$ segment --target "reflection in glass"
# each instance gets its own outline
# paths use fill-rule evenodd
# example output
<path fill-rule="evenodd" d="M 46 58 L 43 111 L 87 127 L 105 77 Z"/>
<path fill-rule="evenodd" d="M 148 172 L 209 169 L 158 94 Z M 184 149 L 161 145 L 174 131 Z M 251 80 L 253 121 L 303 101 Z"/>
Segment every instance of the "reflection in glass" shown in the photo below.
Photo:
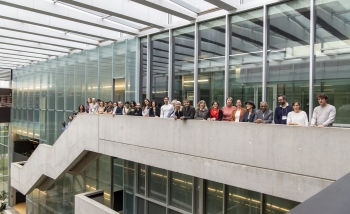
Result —
<path fill-rule="evenodd" d="M 226 213 L 229 214 L 242 214 L 240 213 L 249 214 L 260 214 L 260 208 L 261 204 L 260 197 L 260 193 L 243 189 L 237 187 L 229 186 L 227 188 L 226 199 L 227 209 Z"/>
<path fill-rule="evenodd" d="M 157 103 L 162 103 L 164 97 L 168 95 L 168 66 L 169 60 L 168 62 L 169 56 L 169 32 L 165 32 L 160 34 L 154 35 L 151 37 L 152 53 L 152 58 L 151 56 L 152 62 L 151 70 L 152 76 L 152 99 L 156 99 Z"/>
<path fill-rule="evenodd" d="M 146 174 L 145 165 L 143 164 L 138 164 L 138 193 L 144 195 L 145 193 L 145 172 Z"/>
<path fill-rule="evenodd" d="M 218 183 L 213 181 L 206 181 L 206 187 L 205 191 L 206 197 L 205 202 L 206 214 L 219 214 L 223 213 L 223 184 Z"/>
<path fill-rule="evenodd" d="M 287 99 L 290 103 L 294 100 L 300 100 L 303 110 L 308 110 L 309 78 L 310 26 L 310 0 L 295 0 L 268 7 L 268 19 L 269 23 L 268 38 L 268 57 L 269 63 L 267 75 L 267 80 L 270 86 L 278 89 L 278 93 L 286 95 Z M 270 107 L 274 108 L 276 106 L 277 100 L 274 93 L 268 93 L 267 96 Z"/>
<path fill-rule="evenodd" d="M 174 50 L 173 55 L 173 70 L 174 74 L 173 83 L 174 90 L 173 91 L 173 98 L 182 101 L 187 98 L 193 103 L 194 87 L 194 35 L 194 25 L 191 26 L 174 30 L 173 33 Z"/>
<path fill-rule="evenodd" d="M 265 195 L 265 213 L 283 214 L 287 213 L 292 209 L 298 205 L 300 204 L 300 203 L 293 201 L 288 200 L 286 199 L 278 198 L 273 196 Z"/>
<path fill-rule="evenodd" d="M 175 207 L 177 207 L 186 211 L 191 212 L 192 210 L 192 195 L 193 185 L 192 176 L 187 175 L 175 172 L 171 172 L 171 181 L 170 179 L 171 185 L 171 191 L 170 204 Z"/>
<path fill-rule="evenodd" d="M 323 92 L 327 94 L 329 98 L 328 103 L 334 105 L 338 111 L 335 119 L 335 123 L 342 124 L 350 124 L 350 74 L 349 70 L 350 64 L 350 1 L 344 0 L 315 0 L 316 10 L 316 36 L 315 41 L 316 69 L 314 89 L 314 106 L 318 105 L 316 97 L 318 93 Z"/>
<path fill-rule="evenodd" d="M 148 168 L 149 174 L 149 182 L 148 193 L 149 197 L 160 201 L 165 203 L 166 202 L 166 198 L 167 178 L 167 172 L 166 170 L 154 167 L 150 167 Z"/>
<path fill-rule="evenodd" d="M 263 9 L 259 9 L 235 15 L 230 17 L 231 27 L 230 37 L 231 47 L 229 59 L 230 72 L 229 83 L 230 96 L 234 99 L 234 104 L 237 99 L 243 100 L 243 102 L 248 100 L 261 101 L 261 94 L 259 90 L 257 90 L 262 84 L 263 43 Z"/>
<path fill-rule="evenodd" d="M 219 102 L 223 103 L 224 99 L 224 72 L 225 50 L 225 31 L 226 33 L 225 24 L 225 18 L 221 18 L 216 20 L 200 23 L 199 28 L 199 42 L 200 40 L 199 49 L 199 60 L 198 64 L 199 68 L 198 75 L 198 93 L 199 100 L 204 100 L 208 103 L 210 103 L 214 100 L 218 100 Z"/>

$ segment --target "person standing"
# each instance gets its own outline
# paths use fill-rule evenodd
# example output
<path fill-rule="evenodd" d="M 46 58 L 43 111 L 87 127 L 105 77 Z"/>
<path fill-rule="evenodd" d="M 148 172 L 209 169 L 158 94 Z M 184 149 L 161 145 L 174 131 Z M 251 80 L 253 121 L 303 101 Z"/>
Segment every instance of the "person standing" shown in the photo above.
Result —
<path fill-rule="evenodd" d="M 127 115 L 134 115 L 136 107 L 136 102 L 134 101 L 130 101 L 130 107 L 127 113 Z"/>
<path fill-rule="evenodd" d="M 113 115 L 113 117 L 116 115 L 122 115 L 122 111 L 123 111 L 122 107 L 122 103 L 120 100 L 118 103 L 114 102 L 113 107 L 114 107 L 112 115 Z"/>
<path fill-rule="evenodd" d="M 97 113 L 99 107 L 99 103 L 97 103 L 95 98 L 92 98 L 92 102 L 89 104 L 89 112 L 90 114 L 94 114 Z"/>
<path fill-rule="evenodd" d="M 293 125 L 304 126 L 308 126 L 308 117 L 305 111 L 300 110 L 301 105 L 299 101 L 298 102 L 297 100 L 292 103 L 293 111 L 289 112 L 288 114 L 287 121 L 287 125 Z"/>
<path fill-rule="evenodd" d="M 150 99 L 145 99 L 142 107 L 142 116 L 149 116 L 149 110 L 151 106 L 151 104 L 149 100 Z"/>
<path fill-rule="evenodd" d="M 222 120 L 225 121 L 230 121 L 231 116 L 233 111 L 237 109 L 235 108 L 237 107 L 233 106 L 233 101 L 232 97 L 228 97 L 226 100 L 226 104 L 223 108 L 222 106 L 223 118 Z"/>
<path fill-rule="evenodd" d="M 273 113 L 272 111 L 268 109 L 268 105 L 267 102 L 262 101 L 260 104 L 260 109 L 256 111 L 255 118 L 254 117 L 254 122 L 260 124 L 260 123 L 271 124 L 273 121 Z"/>
<path fill-rule="evenodd" d="M 206 102 L 203 100 L 202 100 L 198 102 L 197 107 L 195 113 L 194 119 L 197 120 L 205 120 L 206 117 L 208 112 L 208 107 L 207 109 Z"/>
<path fill-rule="evenodd" d="M 176 112 L 174 112 L 176 104 L 177 104 L 177 99 L 173 99 L 171 103 L 173 107 L 173 110 L 169 111 L 168 116 L 167 114 L 167 118 L 174 118 L 174 113 Z"/>
<path fill-rule="evenodd" d="M 222 109 L 221 111 L 219 108 L 219 102 L 215 100 L 212 102 L 212 106 L 209 110 L 205 119 L 208 121 L 221 121 L 223 117 Z"/>
<path fill-rule="evenodd" d="M 92 99 L 90 98 L 87 99 L 86 108 L 85 106 L 86 113 L 90 113 L 89 112 L 90 103 L 92 103 Z"/>
<path fill-rule="evenodd" d="M 320 93 L 317 95 L 318 103 L 319 101 L 319 106 L 315 107 L 313 113 L 310 126 L 315 127 L 332 127 L 336 114 L 336 110 L 334 106 L 330 104 L 328 104 L 328 96 L 324 93 Z"/>
<path fill-rule="evenodd" d="M 248 100 L 250 101 L 245 102 L 246 107 L 246 111 L 243 116 L 240 122 L 254 122 L 255 114 L 256 116 L 255 106 L 254 102 L 252 100 Z"/>
<path fill-rule="evenodd" d="M 174 117 L 173 117 L 175 120 L 183 118 L 183 107 L 181 106 L 181 102 L 179 101 L 177 101 L 175 105 L 174 113 Z"/>
<path fill-rule="evenodd" d="M 289 112 L 293 111 L 292 106 L 289 105 L 286 99 L 286 96 L 284 95 L 279 95 L 278 98 L 278 102 L 280 105 L 281 106 L 277 106 L 275 110 L 274 119 L 275 124 L 287 124 L 287 116 Z"/>
<path fill-rule="evenodd" d="M 174 109 L 173 105 L 169 104 L 169 97 L 164 97 L 164 105 L 161 107 L 160 118 L 168 118 L 169 113 L 173 111 Z"/>
<path fill-rule="evenodd" d="M 245 108 L 242 108 L 242 104 L 241 100 L 237 100 L 236 103 L 236 109 L 232 111 L 232 113 L 230 119 L 231 122 L 239 122 L 241 121 L 246 110 Z"/>
<path fill-rule="evenodd" d="M 137 103 L 136 105 L 133 113 L 132 116 L 142 116 L 142 108 L 140 103 Z"/>
<path fill-rule="evenodd" d="M 123 110 L 122 113 L 123 115 L 127 115 L 127 114 L 129 111 L 130 106 L 130 102 L 128 101 L 127 100 L 124 104 Z"/>
<path fill-rule="evenodd" d="M 182 102 L 184 102 L 184 107 L 182 108 L 183 116 L 179 118 L 182 120 L 193 119 L 194 119 L 195 111 L 194 107 L 190 106 L 190 101 L 187 99 L 186 99 Z"/>
<path fill-rule="evenodd" d="M 160 115 L 160 110 L 158 106 L 157 105 L 156 100 L 152 100 L 150 109 L 149 110 L 149 117 L 159 117 Z"/>

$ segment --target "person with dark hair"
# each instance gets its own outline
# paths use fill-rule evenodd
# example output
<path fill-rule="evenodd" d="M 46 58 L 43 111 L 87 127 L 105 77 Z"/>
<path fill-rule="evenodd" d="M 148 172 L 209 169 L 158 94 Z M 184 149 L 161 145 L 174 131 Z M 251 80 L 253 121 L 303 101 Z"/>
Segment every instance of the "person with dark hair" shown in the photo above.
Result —
<path fill-rule="evenodd" d="M 256 111 L 255 118 L 254 117 L 254 122 L 260 124 L 262 123 L 267 124 L 271 124 L 273 121 L 273 113 L 272 111 L 268 109 L 268 105 L 267 102 L 263 101 L 261 102 L 260 103 L 260 109 Z"/>
<path fill-rule="evenodd" d="M 232 111 L 232 113 L 230 119 L 231 122 L 239 122 L 241 121 L 246 110 L 246 109 L 242 107 L 242 103 L 241 100 L 238 99 L 236 102 L 236 109 Z"/>
<path fill-rule="evenodd" d="M 336 110 L 334 106 L 329 104 L 328 103 L 328 96 L 324 93 L 320 93 L 317 95 L 318 103 L 319 101 L 319 106 L 315 107 L 313 113 L 310 126 L 315 127 L 332 127 L 336 114 Z"/>
<path fill-rule="evenodd" d="M 132 116 L 142 116 L 142 108 L 140 103 L 137 103 L 136 105 L 133 113 Z"/>
<path fill-rule="evenodd" d="M 183 115 L 184 116 L 180 117 L 181 120 L 194 119 L 195 111 L 194 107 L 190 106 L 190 101 L 187 99 L 186 99 L 182 102 L 184 102 L 184 105 L 182 109 Z"/>
<path fill-rule="evenodd" d="M 113 109 L 112 113 L 113 117 L 116 115 L 123 115 L 122 103 L 120 100 L 117 104 L 115 101 L 113 105 Z"/>
<path fill-rule="evenodd" d="M 195 113 L 194 119 L 197 120 L 205 120 L 206 117 L 208 112 L 208 107 L 207 109 L 206 102 L 203 100 L 202 100 L 198 102 L 197 107 Z"/>
<path fill-rule="evenodd" d="M 62 130 L 65 131 L 66 130 L 72 121 L 73 120 L 73 116 L 69 116 L 68 118 L 69 122 L 66 124 L 65 120 L 63 123 L 62 121 L 62 127 L 63 125 Z"/>
<path fill-rule="evenodd" d="M 183 107 L 181 106 L 181 102 L 179 101 L 177 101 L 175 105 L 174 114 L 174 118 L 175 120 L 183 118 Z"/>
<path fill-rule="evenodd" d="M 209 110 L 205 119 L 209 121 L 221 121 L 223 117 L 222 109 L 221 111 L 219 108 L 219 102 L 215 100 L 212 102 L 212 106 Z"/>
<path fill-rule="evenodd" d="M 127 115 L 128 112 L 130 107 L 130 102 L 128 101 L 127 100 L 124 104 L 124 106 L 122 112 L 123 115 Z"/>
<path fill-rule="evenodd" d="M 221 109 L 223 113 L 223 119 L 221 120 L 226 121 L 230 121 L 230 116 L 231 118 L 232 112 L 237 108 L 233 105 L 233 101 L 232 97 L 228 97 L 226 100 L 226 105 Z"/>
<path fill-rule="evenodd" d="M 104 112 L 107 113 L 107 109 L 109 106 L 108 107 L 108 102 L 104 102 L 104 108 L 105 106 Z"/>
<path fill-rule="evenodd" d="M 169 112 L 173 111 L 174 108 L 173 107 L 170 103 L 169 105 L 169 97 L 165 96 L 167 97 L 164 97 L 164 105 L 161 107 L 160 118 L 168 118 Z"/>
<path fill-rule="evenodd" d="M 157 104 L 156 100 L 152 100 L 151 102 L 151 106 L 149 110 L 149 117 L 160 117 L 160 109 L 157 105 Z"/>
<path fill-rule="evenodd" d="M 85 110 L 86 108 L 86 113 L 89 113 L 90 103 L 92 103 L 92 99 L 90 98 L 87 99 Z"/>
<path fill-rule="evenodd" d="M 281 94 L 281 95 L 278 96 L 278 101 L 280 105 L 275 108 L 274 120 L 275 124 L 286 124 L 287 122 L 287 116 L 289 112 L 293 111 L 292 106 L 290 106 L 286 100 L 286 96 Z"/>
<path fill-rule="evenodd" d="M 107 108 L 106 106 L 106 111 L 104 112 L 111 114 L 112 114 L 114 109 L 112 101 L 109 101 L 108 104 Z"/>
<path fill-rule="evenodd" d="M 100 101 L 99 104 L 98 112 L 96 113 L 100 114 L 104 114 L 105 112 L 105 108 L 104 104 L 106 104 L 102 101 Z"/>
<path fill-rule="evenodd" d="M 240 122 L 254 122 L 254 119 L 256 114 L 254 101 L 250 100 L 246 102 L 245 103 L 246 107 L 246 111 L 243 116 Z"/>
<path fill-rule="evenodd" d="M 150 99 L 144 99 L 143 105 L 142 108 L 142 116 L 149 116 L 149 110 L 151 106 L 151 104 L 149 100 Z"/>
<path fill-rule="evenodd" d="M 130 101 L 130 107 L 127 113 L 127 115 L 134 115 L 136 107 L 136 102 L 134 101 Z"/>
<path fill-rule="evenodd" d="M 78 106 L 78 111 L 79 115 L 81 113 L 86 113 L 84 105 L 83 106 L 82 104 Z"/>
<path fill-rule="evenodd" d="M 294 110 L 288 113 L 287 121 L 287 125 L 293 125 L 304 126 L 308 126 L 308 117 L 305 111 L 303 111 L 299 108 L 301 108 L 301 105 L 299 101 L 295 100 L 292 104 L 293 109 Z"/>

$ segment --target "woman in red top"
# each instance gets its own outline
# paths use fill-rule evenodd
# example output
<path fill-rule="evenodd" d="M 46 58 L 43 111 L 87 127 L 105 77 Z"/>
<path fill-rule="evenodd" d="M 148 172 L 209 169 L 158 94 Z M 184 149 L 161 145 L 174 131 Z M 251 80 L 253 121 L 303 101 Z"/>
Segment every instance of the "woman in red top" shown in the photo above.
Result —
<path fill-rule="evenodd" d="M 211 121 L 221 121 L 223 117 L 223 115 L 222 110 L 219 109 L 219 105 L 218 101 L 214 100 L 212 104 L 212 108 L 210 108 L 207 114 L 206 120 Z"/>

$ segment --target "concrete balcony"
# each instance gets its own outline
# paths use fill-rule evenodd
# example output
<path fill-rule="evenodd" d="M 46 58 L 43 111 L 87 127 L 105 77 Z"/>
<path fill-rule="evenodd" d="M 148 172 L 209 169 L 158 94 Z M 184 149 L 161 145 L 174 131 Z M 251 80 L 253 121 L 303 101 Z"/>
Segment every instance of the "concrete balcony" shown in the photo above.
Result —
<path fill-rule="evenodd" d="M 291 126 L 222 122 L 194 121 L 175 121 L 170 119 L 135 117 L 128 116 L 92 115 L 84 114 L 77 117 L 52 147 L 47 145 L 40 145 L 30 158 L 23 166 L 17 163 L 12 163 L 11 178 L 11 185 L 25 195 L 35 188 L 43 189 L 48 188 L 55 179 L 67 172 L 79 174 L 101 154 L 107 155 L 186 174 L 279 197 L 302 202 L 323 189 L 350 171 L 350 158 L 346 152 L 350 150 L 350 144 L 348 140 L 350 136 L 350 129 L 331 128 L 291 127 Z"/>

